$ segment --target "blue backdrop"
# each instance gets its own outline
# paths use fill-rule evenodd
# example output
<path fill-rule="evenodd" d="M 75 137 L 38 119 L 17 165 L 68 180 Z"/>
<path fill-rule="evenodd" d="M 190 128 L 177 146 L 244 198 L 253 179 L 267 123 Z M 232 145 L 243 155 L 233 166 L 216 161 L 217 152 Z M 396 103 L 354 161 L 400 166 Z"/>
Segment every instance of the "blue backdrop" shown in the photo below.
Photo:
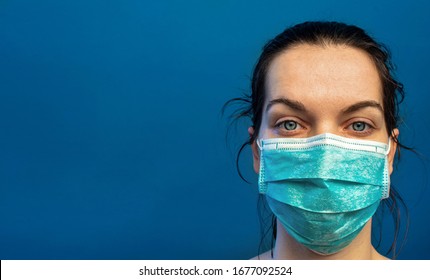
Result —
<path fill-rule="evenodd" d="M 2 0 L 0 4 L 0 259 L 246 259 L 256 255 L 260 238 L 257 204 L 256 175 L 252 172 L 250 150 L 246 150 L 241 162 L 244 174 L 253 184 L 246 184 L 237 176 L 235 168 L 235 149 L 247 136 L 247 122 L 240 123 L 226 141 L 227 120 L 219 114 L 224 102 L 249 90 L 249 76 L 263 44 L 286 27 L 305 20 L 336 20 L 359 25 L 391 48 L 399 79 L 405 84 L 407 96 L 403 109 L 406 124 L 401 127 L 402 140 L 419 150 L 427 162 L 430 155 L 430 118 L 428 114 L 430 81 L 430 5 L 424 1 L 223 1 L 135 1 L 77 0 L 24 1 Z M 422 160 L 410 153 L 404 152 L 393 179 L 411 209 L 411 221 L 408 240 L 399 258 L 405 259 L 430 259 L 430 193 Z M 385 237 L 382 247 L 392 242 Z"/>

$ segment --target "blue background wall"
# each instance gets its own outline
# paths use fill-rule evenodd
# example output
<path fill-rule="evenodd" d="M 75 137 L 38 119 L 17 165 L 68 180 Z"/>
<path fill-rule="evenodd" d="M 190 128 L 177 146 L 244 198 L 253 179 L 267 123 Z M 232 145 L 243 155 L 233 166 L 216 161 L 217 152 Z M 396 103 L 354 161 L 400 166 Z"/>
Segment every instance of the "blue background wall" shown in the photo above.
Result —
<path fill-rule="evenodd" d="M 249 76 L 263 44 L 286 27 L 303 20 L 337 20 L 359 25 L 391 47 L 399 78 L 406 86 L 407 96 L 404 106 L 405 125 L 400 128 L 403 141 L 417 148 L 428 160 L 430 156 L 429 75 L 430 55 L 430 6 L 423 1 L 215 1 L 76 1 L 4 1 L 0 2 L 0 259 L 246 259 L 256 255 L 260 238 L 256 203 L 257 191 L 249 154 L 242 158 L 242 167 L 246 177 L 255 183 L 249 185 L 240 180 L 235 171 L 234 160 L 235 149 L 246 137 L 247 122 L 241 123 L 228 138 L 228 147 L 225 140 L 227 121 L 219 113 L 225 101 L 249 90 Z M 393 179 L 411 209 L 411 221 L 409 237 L 400 259 L 430 259 L 430 202 L 430 191 L 424 187 L 426 174 L 421 161 L 410 153 L 405 152 Z M 386 237 L 383 247 L 390 242 Z"/>

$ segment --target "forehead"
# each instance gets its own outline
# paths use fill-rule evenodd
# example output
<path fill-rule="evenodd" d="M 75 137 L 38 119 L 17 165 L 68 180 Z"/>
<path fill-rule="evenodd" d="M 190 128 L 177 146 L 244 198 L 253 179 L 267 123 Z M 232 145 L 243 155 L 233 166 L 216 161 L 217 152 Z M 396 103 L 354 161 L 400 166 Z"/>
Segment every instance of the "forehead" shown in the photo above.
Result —
<path fill-rule="evenodd" d="M 347 102 L 354 102 L 371 99 L 382 103 L 382 90 L 381 81 L 375 64 L 366 52 L 352 47 L 341 45 L 330 45 L 322 46 L 302 44 L 286 50 L 273 59 L 269 67 L 266 79 L 266 100 L 281 97 L 286 97 L 298 100 L 302 100 L 311 99 L 330 104 L 335 103 L 334 105 Z"/>

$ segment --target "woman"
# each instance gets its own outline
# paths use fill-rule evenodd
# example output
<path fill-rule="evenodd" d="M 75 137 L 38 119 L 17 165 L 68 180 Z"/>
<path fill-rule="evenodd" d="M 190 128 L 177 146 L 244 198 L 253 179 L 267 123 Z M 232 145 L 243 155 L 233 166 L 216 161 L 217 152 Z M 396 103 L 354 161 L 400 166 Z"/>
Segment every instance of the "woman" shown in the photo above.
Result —
<path fill-rule="evenodd" d="M 249 140 L 240 151 L 249 143 L 252 147 L 254 171 L 259 174 L 259 187 L 276 219 L 275 229 L 276 241 L 272 250 L 255 257 L 257 259 L 385 259 L 371 244 L 371 229 L 372 217 L 382 201 L 394 204 L 396 193 L 390 186 L 389 180 L 397 148 L 401 146 L 398 140 L 398 104 L 403 98 L 402 85 L 392 77 L 388 52 L 358 27 L 335 22 L 306 22 L 287 29 L 266 44 L 253 72 L 251 98 L 238 98 L 233 100 L 248 102 L 247 106 L 239 115 L 251 117 L 252 123 L 248 130 Z"/>

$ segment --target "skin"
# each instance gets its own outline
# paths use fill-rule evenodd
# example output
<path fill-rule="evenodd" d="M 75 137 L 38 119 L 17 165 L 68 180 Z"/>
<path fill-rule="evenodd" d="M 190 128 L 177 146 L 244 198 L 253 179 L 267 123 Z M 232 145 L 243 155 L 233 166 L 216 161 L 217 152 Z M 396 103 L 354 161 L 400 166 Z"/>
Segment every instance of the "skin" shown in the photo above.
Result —
<path fill-rule="evenodd" d="M 376 66 L 367 53 L 358 49 L 342 45 L 315 45 L 301 44 L 290 48 L 279 55 L 271 62 L 266 79 L 266 93 L 263 111 L 262 122 L 257 138 L 271 138 L 292 137 L 303 138 L 325 133 L 331 133 L 346 137 L 388 143 L 389 135 L 386 128 L 383 112 L 382 86 Z M 277 225 L 278 232 L 273 255 L 273 259 L 386 259 L 377 252 L 371 244 L 371 219 L 351 244 L 339 252 L 328 256 L 323 256 L 313 252 L 294 240 L 285 230 L 279 221 Z M 254 141 L 252 145 L 254 170 L 258 174 L 260 165 L 260 157 L 258 147 Z M 390 175 L 393 169 L 393 162 L 397 144 L 392 140 L 388 156 Z M 266 252 L 255 259 L 271 259 L 270 252 Z M 390 132 L 391 137 L 397 137 L 399 132 L 397 128 Z M 256 133 L 251 126 L 248 130 L 250 135 Z"/>

